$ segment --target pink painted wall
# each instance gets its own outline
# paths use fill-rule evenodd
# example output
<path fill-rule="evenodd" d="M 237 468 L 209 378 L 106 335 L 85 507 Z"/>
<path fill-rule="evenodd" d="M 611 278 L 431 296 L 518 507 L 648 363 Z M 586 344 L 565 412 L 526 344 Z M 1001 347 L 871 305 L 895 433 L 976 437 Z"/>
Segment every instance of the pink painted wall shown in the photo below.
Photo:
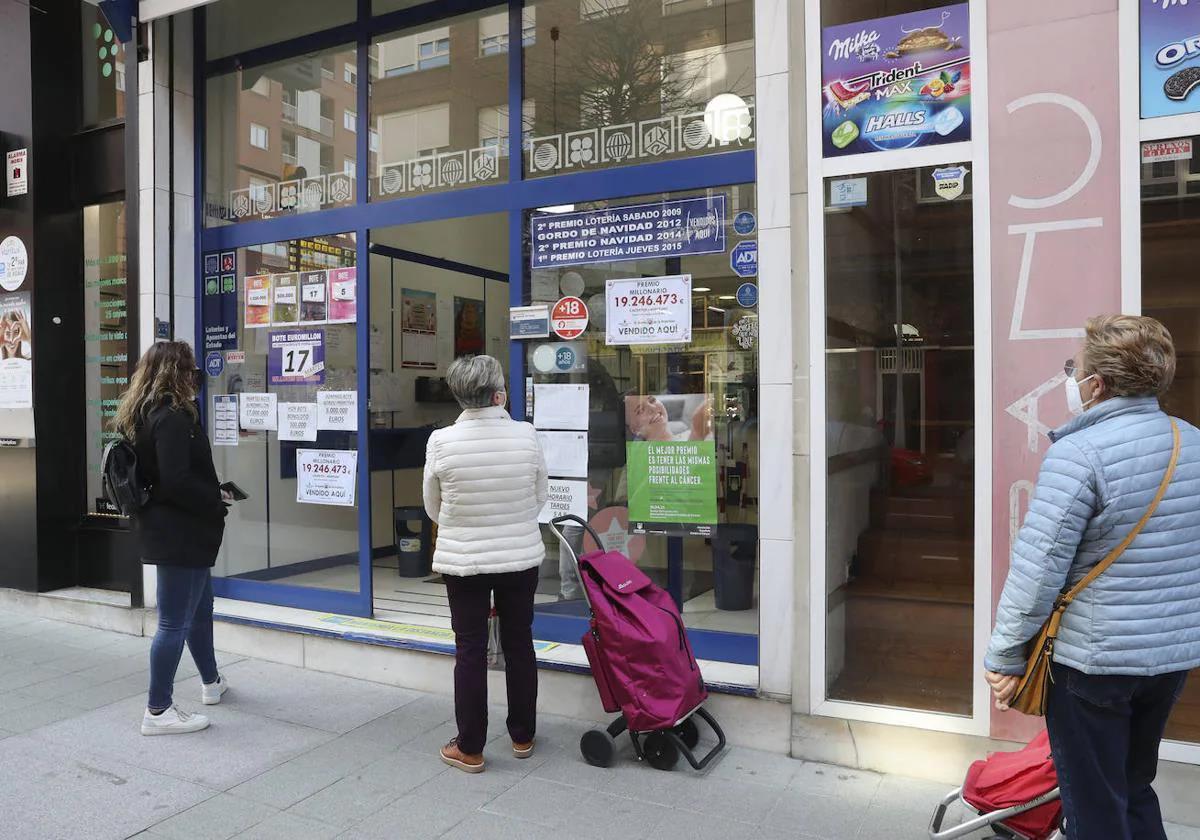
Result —
<path fill-rule="evenodd" d="M 1061 364 L 1076 351 L 1086 317 L 1120 309 L 1119 141 L 1118 18 L 1116 0 L 1057 0 L 1053 2 L 1002 2 L 989 3 L 987 84 L 989 97 L 993 331 L 993 606 L 1007 576 L 1012 533 L 1027 509 L 1028 496 L 1048 444 L 1045 432 L 1067 419 Z M 1040 722 L 1019 715 L 998 713 L 992 708 L 991 731 L 994 737 L 1024 740 L 1035 732 Z"/>

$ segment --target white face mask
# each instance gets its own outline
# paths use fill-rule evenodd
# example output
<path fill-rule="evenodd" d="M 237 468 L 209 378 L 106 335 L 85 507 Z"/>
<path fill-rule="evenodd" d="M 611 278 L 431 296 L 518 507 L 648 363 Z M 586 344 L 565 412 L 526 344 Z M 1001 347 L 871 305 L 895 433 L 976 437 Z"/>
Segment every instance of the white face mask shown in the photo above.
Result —
<path fill-rule="evenodd" d="M 1068 376 L 1064 384 L 1066 395 L 1066 401 L 1068 409 L 1073 415 L 1079 415 L 1083 413 L 1088 405 L 1095 401 L 1096 397 L 1094 396 L 1085 404 L 1082 399 L 1080 388 L 1080 384 L 1094 378 L 1095 374 L 1093 374 L 1078 382 L 1073 376 Z"/>

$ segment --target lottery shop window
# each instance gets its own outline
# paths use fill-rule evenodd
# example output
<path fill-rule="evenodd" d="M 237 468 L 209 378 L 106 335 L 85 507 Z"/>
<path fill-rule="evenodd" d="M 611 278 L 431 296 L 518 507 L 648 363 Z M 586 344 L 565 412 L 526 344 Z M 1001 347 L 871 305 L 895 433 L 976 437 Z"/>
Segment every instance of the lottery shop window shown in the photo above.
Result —
<path fill-rule="evenodd" d="M 677 599 L 689 630 L 758 634 L 757 560 L 759 464 L 758 457 L 758 285 L 738 256 L 754 249 L 756 204 L 753 184 L 722 187 L 530 211 L 525 304 L 547 306 L 550 336 L 525 341 L 526 414 L 540 433 L 551 473 L 552 513 L 571 512 L 586 518 L 608 549 L 624 552 Z M 546 528 L 547 561 L 543 569 L 538 608 L 541 614 L 578 617 L 587 614 L 571 559 Z M 581 530 L 566 530 L 575 547 L 592 548 Z"/>
<path fill-rule="evenodd" d="M 537 0 L 524 6 L 536 16 L 536 39 L 523 50 L 525 96 L 527 100 L 524 153 L 525 176 L 529 178 L 753 148 L 755 140 L 754 4 L 749 0 L 710 0 L 674 2 L 655 0 Z"/>
<path fill-rule="evenodd" d="M 224 543 L 214 571 L 219 576 L 351 592 L 359 591 L 357 500 L 357 275 L 355 234 L 345 233 L 276 242 L 202 255 L 203 336 L 198 350 L 207 378 L 207 430 L 219 476 L 245 490 L 250 498 L 235 505 L 228 514 Z M 306 479 L 304 466 L 314 465 Z"/>

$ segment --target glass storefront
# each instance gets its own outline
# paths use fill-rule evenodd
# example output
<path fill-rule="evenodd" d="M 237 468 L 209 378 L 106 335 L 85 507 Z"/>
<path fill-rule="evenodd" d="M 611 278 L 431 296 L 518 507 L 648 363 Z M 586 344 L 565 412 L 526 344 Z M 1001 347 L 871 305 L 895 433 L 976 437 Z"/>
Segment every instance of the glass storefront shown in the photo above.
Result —
<path fill-rule="evenodd" d="M 972 209 L 969 178 L 963 194 L 950 202 L 934 193 L 933 170 L 920 168 L 825 180 L 827 477 L 826 630 L 826 688 L 829 699 L 969 715 L 975 664 L 972 658 L 974 551 L 974 351 Z"/>
<path fill-rule="evenodd" d="M 205 279 L 207 416 L 217 473 L 245 490 L 250 498 L 232 507 L 227 518 L 225 540 L 213 574 L 232 580 L 267 581 L 353 593 L 359 593 L 357 500 L 353 492 L 324 504 L 305 504 L 298 493 L 299 473 L 306 465 L 304 450 L 322 450 L 357 457 L 357 436 L 351 428 L 332 429 L 317 414 L 331 395 L 355 394 L 357 362 L 355 294 L 356 266 L 355 234 L 351 233 L 264 244 L 204 255 L 216 270 Z M 214 350 L 227 334 L 238 337 L 236 351 Z"/>
<path fill-rule="evenodd" d="M 728 252 L 722 251 L 678 257 L 611 260 L 583 256 L 562 267 L 538 267 L 536 252 L 524 303 L 552 305 L 565 298 L 582 300 L 588 312 L 587 329 L 567 342 L 556 337 L 527 342 L 525 363 L 534 396 L 533 419 L 551 454 L 585 429 L 586 459 L 552 458 L 549 463 L 553 494 L 579 499 L 579 510 L 611 548 L 625 553 L 680 602 L 688 628 L 752 635 L 757 632 L 758 452 L 758 313 L 753 303 L 737 294 L 743 281 L 732 271 Z M 601 219 L 699 210 L 721 220 L 720 236 L 732 247 L 741 237 L 733 226 L 738 215 L 756 213 L 753 184 L 586 204 L 533 214 L 534 225 L 565 226 L 577 218 Z M 682 321 L 690 331 L 690 340 L 621 338 L 620 327 L 631 319 L 627 297 L 674 295 L 679 289 Z M 587 616 L 576 573 L 549 533 L 546 551 L 560 561 L 544 573 L 542 594 L 558 600 L 538 607 L 545 615 Z M 587 418 L 578 424 L 543 417 L 537 400 L 557 398 L 560 388 L 586 388 Z M 657 465 L 680 462 L 674 451 L 686 452 L 694 465 L 678 479 Z M 567 529 L 579 548 L 595 548 L 579 529 Z M 622 307 L 609 313 L 609 301 Z"/>
<path fill-rule="evenodd" d="M 131 371 L 128 310 L 130 290 L 127 280 L 125 202 L 117 202 L 88 206 L 83 209 L 84 253 L 83 279 L 86 411 L 85 424 L 87 462 L 84 511 L 93 515 L 118 515 L 118 511 L 103 497 L 101 464 L 104 448 L 117 434 L 109 427 L 121 395 L 127 388 Z"/>
<path fill-rule="evenodd" d="M 527 42 L 524 57 L 525 114 L 529 130 L 524 149 L 527 178 L 754 147 L 754 71 L 753 2 L 747 0 L 538 0 L 525 5 L 536 38 Z"/>
<path fill-rule="evenodd" d="M 378 36 L 371 46 L 370 147 L 371 195 L 379 201 L 428 192 L 507 182 L 509 157 L 507 7 L 499 7 L 417 28 Z"/>
<path fill-rule="evenodd" d="M 356 179 L 357 91 L 356 52 L 350 44 L 263 65 L 243 68 L 209 77 L 206 82 L 207 135 L 205 139 L 205 220 L 207 225 L 275 218 L 353 204 Z"/>
<path fill-rule="evenodd" d="M 204 167 L 200 351 L 207 374 L 206 415 L 219 471 L 251 495 L 231 516 L 215 588 L 224 596 L 376 618 L 424 638 L 444 639 L 449 627 L 444 582 L 428 568 L 436 531 L 422 510 L 421 478 L 428 435 L 460 414 L 443 379 L 454 357 L 488 352 L 505 366 L 514 415 L 535 423 L 573 507 L 602 534 L 607 547 L 624 551 L 676 597 L 700 657 L 757 663 L 758 383 L 753 156 L 753 44 L 750 0 L 714 3 L 627 1 L 466 4 L 446 18 L 427 5 L 394 0 L 373 3 L 376 19 L 358 19 L 357 47 L 338 4 L 299 4 L 296 20 L 272 22 L 273 37 L 239 31 L 257 18 L 225 0 L 205 10 Z M 585 625 L 578 589 L 548 528 L 534 633 L 551 646 L 577 643 Z M 669 333 L 652 342 L 621 340 L 606 319 L 605 297 L 613 283 L 662 283 L 673 291 Z M 509 339 L 509 307 L 542 303 L 549 309 L 578 297 L 591 316 L 571 338 Z M 625 223 L 586 234 L 604 245 L 566 263 L 545 259 L 544 219 L 609 213 L 629 215 Z M 592 134 L 597 156 L 562 165 L 510 167 L 510 159 L 556 131 L 566 150 Z M 544 417 L 553 400 L 534 396 L 556 386 L 590 391 L 567 429 Z M 714 153 L 711 172 L 681 191 L 670 165 L 675 158 Z M 637 67 L 613 67 L 599 43 L 617 37 L 637 43 Z M 662 464 L 673 457 L 691 477 L 664 491 Z M 609 183 L 579 179 L 581 169 L 622 165 Z M 642 154 L 611 140 L 618 127 Z M 331 209 L 350 225 L 324 220 Z"/>
<path fill-rule="evenodd" d="M 1180 269 L 1200 262 L 1200 162 L 1192 153 L 1200 142 L 1200 136 L 1143 144 L 1141 172 L 1142 313 L 1160 320 L 1172 334 L 1177 352 L 1176 378 L 1164 401 L 1164 410 L 1195 425 L 1200 423 L 1200 293 L 1187 270 Z M 1200 681 L 1193 676 L 1188 682 L 1167 726 L 1166 738 L 1200 743 Z"/>

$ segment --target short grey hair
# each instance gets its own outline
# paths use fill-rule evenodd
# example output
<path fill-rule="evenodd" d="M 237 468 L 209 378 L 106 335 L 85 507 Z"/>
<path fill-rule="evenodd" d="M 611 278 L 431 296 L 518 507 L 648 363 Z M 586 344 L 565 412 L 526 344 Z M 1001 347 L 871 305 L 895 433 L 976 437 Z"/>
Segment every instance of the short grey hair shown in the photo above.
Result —
<path fill-rule="evenodd" d="M 454 397 L 463 409 L 482 408 L 492 406 L 495 393 L 505 390 L 503 370 L 498 360 L 488 355 L 477 355 L 461 357 L 452 362 L 447 373 L 447 383 Z"/>

